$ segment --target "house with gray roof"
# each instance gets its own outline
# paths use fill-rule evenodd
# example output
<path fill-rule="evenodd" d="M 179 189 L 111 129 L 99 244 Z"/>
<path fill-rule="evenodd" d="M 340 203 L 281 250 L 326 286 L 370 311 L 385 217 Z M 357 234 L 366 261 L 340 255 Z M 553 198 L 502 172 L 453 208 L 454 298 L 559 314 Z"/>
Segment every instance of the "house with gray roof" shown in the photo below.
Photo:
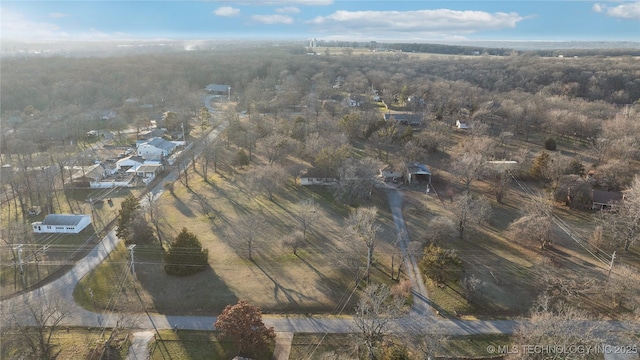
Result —
<path fill-rule="evenodd" d="M 418 126 L 422 125 L 422 115 L 415 113 L 384 113 L 384 119 L 386 122 L 393 121 L 401 125 Z"/>
<path fill-rule="evenodd" d="M 31 224 L 34 233 L 64 233 L 77 234 L 91 224 L 91 215 L 59 214 L 49 214 L 40 222 L 34 222 Z"/>
<path fill-rule="evenodd" d="M 137 152 L 143 159 L 148 160 L 159 161 L 166 158 L 172 154 L 178 145 L 176 143 L 159 138 L 154 138 L 146 142 L 137 145 Z"/>

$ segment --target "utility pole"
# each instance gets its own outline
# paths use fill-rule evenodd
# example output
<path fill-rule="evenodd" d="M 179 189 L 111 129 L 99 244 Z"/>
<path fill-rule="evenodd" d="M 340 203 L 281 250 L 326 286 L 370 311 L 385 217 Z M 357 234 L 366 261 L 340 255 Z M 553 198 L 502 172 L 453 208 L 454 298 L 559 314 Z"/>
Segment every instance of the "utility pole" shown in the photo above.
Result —
<path fill-rule="evenodd" d="M 611 273 L 613 268 L 614 262 L 616 256 L 616 252 L 614 251 L 612 254 L 611 258 L 611 262 L 610 262 L 608 274 L 605 286 L 605 290 L 604 292 L 606 293 L 608 286 Z"/>
<path fill-rule="evenodd" d="M 132 274 L 134 275 L 134 279 L 136 277 L 134 259 L 134 250 L 136 246 L 136 244 L 132 244 L 127 247 L 130 253 L 131 264 L 131 268 Z"/>
<path fill-rule="evenodd" d="M 24 290 L 26 287 L 26 283 L 24 270 L 23 265 L 23 246 L 24 245 L 20 244 L 14 249 L 16 249 L 18 253 L 20 273 L 22 278 L 23 288 Z"/>

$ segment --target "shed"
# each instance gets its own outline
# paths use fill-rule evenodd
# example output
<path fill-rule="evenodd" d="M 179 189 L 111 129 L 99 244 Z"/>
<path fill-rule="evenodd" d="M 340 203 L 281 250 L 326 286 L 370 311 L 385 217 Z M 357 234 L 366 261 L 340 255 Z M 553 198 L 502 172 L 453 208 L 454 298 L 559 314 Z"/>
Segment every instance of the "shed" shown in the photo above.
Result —
<path fill-rule="evenodd" d="M 33 232 L 38 233 L 73 233 L 77 234 L 91 224 L 91 219 L 90 215 L 59 214 L 50 214 L 45 217 L 43 221 L 32 223 Z"/>
<path fill-rule="evenodd" d="M 431 183 L 431 173 L 427 166 L 423 164 L 417 163 L 410 163 L 406 164 L 405 175 L 405 181 L 409 183 L 416 182 L 424 182 Z"/>

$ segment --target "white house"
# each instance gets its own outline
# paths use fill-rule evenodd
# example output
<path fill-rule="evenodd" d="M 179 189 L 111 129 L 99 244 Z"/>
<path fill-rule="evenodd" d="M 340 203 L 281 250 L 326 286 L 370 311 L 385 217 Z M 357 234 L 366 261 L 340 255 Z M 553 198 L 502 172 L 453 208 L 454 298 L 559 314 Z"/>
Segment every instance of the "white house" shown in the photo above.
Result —
<path fill-rule="evenodd" d="M 32 225 L 33 232 L 38 233 L 68 233 L 77 234 L 91 224 L 91 219 L 90 215 L 59 214 L 49 214 L 40 222 L 33 222 Z"/>
<path fill-rule="evenodd" d="M 123 172 L 129 171 L 129 170 L 133 169 L 133 171 L 137 170 L 138 167 L 145 163 L 145 159 L 140 156 L 129 156 L 119 160 L 116 162 L 117 170 Z"/>
<path fill-rule="evenodd" d="M 149 184 L 163 168 L 163 164 L 144 164 L 136 169 L 136 175 L 142 177 L 144 184 Z"/>
<path fill-rule="evenodd" d="M 137 145 L 137 154 L 146 160 L 154 160 L 158 161 L 171 155 L 177 146 L 178 145 L 170 141 L 165 140 L 161 138 L 154 138 L 146 142 Z"/>

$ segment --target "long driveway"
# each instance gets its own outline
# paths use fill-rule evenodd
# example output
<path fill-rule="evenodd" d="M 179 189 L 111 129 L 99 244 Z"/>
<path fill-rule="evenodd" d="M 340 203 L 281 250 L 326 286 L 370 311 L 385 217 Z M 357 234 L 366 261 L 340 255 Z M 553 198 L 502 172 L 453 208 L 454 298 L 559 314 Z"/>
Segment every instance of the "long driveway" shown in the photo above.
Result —
<path fill-rule="evenodd" d="M 400 237 L 400 245 L 406 257 L 407 272 L 413 283 L 414 305 L 412 311 L 406 316 L 392 323 L 392 329 L 396 332 L 416 331 L 423 332 L 436 332 L 444 334 L 460 335 L 500 333 L 510 334 L 522 323 L 514 320 L 472 320 L 448 319 L 434 315 L 416 263 L 407 251 L 409 238 L 402 215 L 402 194 L 394 189 L 386 189 L 396 228 Z M 13 316 L 25 323 L 30 323 L 28 308 L 29 304 L 37 304 L 45 297 L 51 298 L 57 295 L 72 309 L 71 315 L 63 320 L 63 325 L 89 327 L 115 327 L 124 314 L 108 313 L 94 313 L 78 306 L 73 299 L 73 290 L 80 280 L 107 258 L 120 241 L 112 229 L 92 251 L 63 276 L 40 288 L 0 302 L 1 323 L 7 323 L 7 316 Z M 264 321 L 267 326 L 273 326 L 278 332 L 323 333 L 348 333 L 357 331 L 351 317 L 313 316 L 276 316 L 264 315 Z M 143 314 L 126 314 L 127 318 L 134 322 L 131 328 L 150 329 L 173 329 L 212 330 L 216 318 L 212 316 L 167 316 L 160 314 Z M 640 333 L 640 323 L 602 322 L 590 321 L 589 324 L 597 324 L 615 332 Z M 152 191 L 155 199 L 162 194 L 164 181 L 176 181 L 178 174 L 176 169 L 165 177 Z M 223 127 L 212 131 L 208 136 L 215 137 Z"/>

